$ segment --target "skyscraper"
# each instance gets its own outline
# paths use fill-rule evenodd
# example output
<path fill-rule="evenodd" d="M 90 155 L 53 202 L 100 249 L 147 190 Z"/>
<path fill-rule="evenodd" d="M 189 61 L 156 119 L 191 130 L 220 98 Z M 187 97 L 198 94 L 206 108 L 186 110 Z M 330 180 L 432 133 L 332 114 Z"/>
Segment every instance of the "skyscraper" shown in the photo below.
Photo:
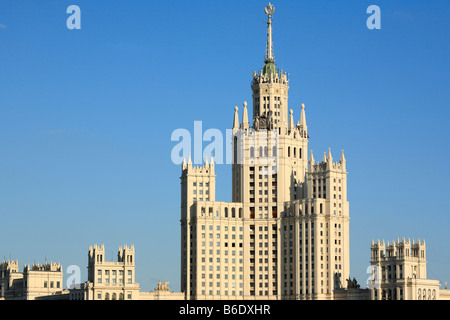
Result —
<path fill-rule="evenodd" d="M 270 3 L 265 8 L 267 19 L 267 45 L 263 68 L 252 75 L 253 121 L 249 122 L 247 105 L 244 101 L 241 123 L 236 106 L 233 120 L 232 135 L 232 202 L 219 202 L 215 200 L 215 165 L 213 157 L 202 166 L 193 166 L 190 158 L 182 163 L 181 188 L 181 290 L 186 292 L 187 299 L 333 299 L 333 289 L 347 286 L 345 281 L 349 276 L 349 207 L 347 199 L 347 182 L 346 161 L 342 150 L 339 161 L 334 162 L 330 149 L 324 153 L 322 162 L 315 162 L 312 149 L 308 158 L 308 129 L 306 123 L 305 105 L 301 105 L 300 119 L 295 125 L 293 110 L 288 108 L 289 81 L 286 73 L 276 68 L 273 46 L 272 17 L 276 9 Z"/>

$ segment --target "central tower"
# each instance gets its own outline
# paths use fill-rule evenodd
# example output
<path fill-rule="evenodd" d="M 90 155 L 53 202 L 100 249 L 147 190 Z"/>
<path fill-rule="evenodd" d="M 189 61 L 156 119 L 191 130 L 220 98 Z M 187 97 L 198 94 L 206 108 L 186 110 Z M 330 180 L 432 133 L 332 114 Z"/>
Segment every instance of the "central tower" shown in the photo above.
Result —
<path fill-rule="evenodd" d="M 289 88 L 287 76 L 285 72 L 277 70 L 273 53 L 273 45 L 272 16 L 276 10 L 270 3 L 265 8 L 265 12 L 268 16 L 267 23 L 267 35 L 266 54 L 263 68 L 258 73 L 254 73 L 252 81 L 253 105 L 253 123 L 258 125 L 258 121 L 262 120 L 266 122 L 273 128 L 278 128 L 279 134 L 284 133 L 288 117 L 287 109 L 288 103 L 288 90 Z"/>
<path fill-rule="evenodd" d="M 250 122 L 246 102 L 243 103 L 242 122 L 239 117 L 238 106 L 234 108 L 232 132 L 232 202 L 220 202 L 215 200 L 215 174 L 213 158 L 200 167 L 193 167 L 191 161 L 183 162 L 181 180 L 181 286 L 188 299 L 333 299 L 334 289 L 345 287 L 349 272 L 349 243 L 346 160 L 342 152 L 339 162 L 333 162 L 330 149 L 321 162 L 315 162 L 312 152 L 308 160 L 308 133 L 304 104 L 300 105 L 300 116 L 298 121 L 294 121 L 294 111 L 288 107 L 289 82 L 286 72 L 277 69 L 273 52 L 273 40 L 272 19 L 275 9 L 270 3 L 265 8 L 267 19 L 267 34 L 266 51 L 263 68 L 252 75 L 253 116 Z"/>

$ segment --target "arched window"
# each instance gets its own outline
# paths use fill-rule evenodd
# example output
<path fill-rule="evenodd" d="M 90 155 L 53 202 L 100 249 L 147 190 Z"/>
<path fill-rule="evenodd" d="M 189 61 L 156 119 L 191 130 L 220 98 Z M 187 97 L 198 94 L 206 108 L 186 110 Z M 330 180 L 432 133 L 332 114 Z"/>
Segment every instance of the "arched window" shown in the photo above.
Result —
<path fill-rule="evenodd" d="M 288 157 L 290 157 L 290 147 L 288 147 Z"/>
<path fill-rule="evenodd" d="M 109 300 L 109 293 L 106 293 L 105 296 L 105 300 Z"/>
<path fill-rule="evenodd" d="M 232 208 L 232 218 L 235 218 L 235 208 Z"/>
<path fill-rule="evenodd" d="M 298 155 L 301 160 L 302 157 L 302 150 L 303 149 L 299 148 L 299 155 Z"/>
<path fill-rule="evenodd" d="M 124 297 L 123 293 L 120 293 L 119 296 L 119 300 L 124 300 Z"/>
<path fill-rule="evenodd" d="M 323 205 L 321 202 L 320 207 L 320 213 L 323 213 Z"/>
<path fill-rule="evenodd" d="M 268 147 L 266 147 L 268 146 L 264 147 L 264 156 L 267 157 L 268 155 Z"/>
<path fill-rule="evenodd" d="M 250 158 L 255 158 L 255 152 L 254 147 L 250 147 Z"/>
<path fill-rule="evenodd" d="M 225 208 L 224 212 L 225 210 L 224 215 L 225 213 L 225 218 L 228 218 L 228 208 Z"/>
<path fill-rule="evenodd" d="M 116 300 L 117 298 L 117 297 L 116 293 L 113 293 L 112 296 L 112 300 Z"/>
<path fill-rule="evenodd" d="M 244 209 L 240 208 L 239 209 L 239 218 L 242 218 L 242 210 Z"/>
<path fill-rule="evenodd" d="M 277 156 L 277 148 L 275 145 L 272 149 L 272 156 L 275 157 Z"/>
<path fill-rule="evenodd" d="M 296 155 L 296 149 L 294 146 L 293 151 L 293 156 L 295 159 Z"/>

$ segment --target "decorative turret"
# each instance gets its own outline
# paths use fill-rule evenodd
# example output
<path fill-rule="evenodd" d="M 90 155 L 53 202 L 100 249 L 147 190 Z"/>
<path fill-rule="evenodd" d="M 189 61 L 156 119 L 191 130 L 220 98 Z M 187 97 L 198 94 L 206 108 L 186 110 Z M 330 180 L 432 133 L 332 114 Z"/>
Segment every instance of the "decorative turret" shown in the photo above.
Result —
<path fill-rule="evenodd" d="M 333 162 L 333 158 L 331 154 L 331 150 L 329 147 L 328 152 L 329 153 L 325 152 L 324 151 L 322 161 L 323 162 L 310 164 L 310 169 L 309 167 L 310 172 L 320 172 L 331 171 L 341 173 L 346 173 L 346 161 L 342 151 L 341 156 L 341 157 L 339 161 L 335 162 Z"/>
<path fill-rule="evenodd" d="M 117 262 L 121 262 L 126 264 L 129 265 L 135 265 L 135 261 L 134 256 L 135 258 L 135 252 L 134 245 L 131 245 L 131 247 L 129 247 L 126 245 L 125 244 L 122 250 L 122 247 L 119 247 L 118 252 L 118 257 Z"/>
<path fill-rule="evenodd" d="M 244 101 L 243 106 L 244 106 L 243 111 L 243 118 L 241 126 L 242 129 L 246 130 L 250 128 L 249 122 L 248 119 L 247 103 L 248 102 Z"/>
<path fill-rule="evenodd" d="M 96 263 L 101 263 L 105 261 L 105 251 L 104 244 L 103 244 L 100 246 L 99 247 L 96 243 L 93 248 L 92 246 L 89 247 L 88 258 L 88 265 L 93 265 Z"/>
<path fill-rule="evenodd" d="M 301 106 L 301 112 L 300 123 L 300 127 L 306 134 L 307 130 L 306 119 L 305 110 L 305 106 L 303 103 Z"/>
<path fill-rule="evenodd" d="M 344 150 L 342 150 L 341 153 L 340 161 L 339 163 L 341 164 L 343 172 L 344 171 L 346 171 L 346 160 L 344 154 Z"/>
<path fill-rule="evenodd" d="M 239 129 L 239 121 L 238 108 L 236 105 L 234 109 L 235 110 L 233 124 L 233 130 L 235 130 Z"/>
<path fill-rule="evenodd" d="M 293 111 L 291 108 L 289 112 L 290 113 L 289 118 L 289 132 L 293 130 L 294 128 L 293 115 Z"/>
<path fill-rule="evenodd" d="M 327 162 L 330 164 L 334 161 L 333 160 L 331 153 L 331 148 L 328 148 Z"/>
<path fill-rule="evenodd" d="M 313 150 L 310 150 L 309 166 L 309 170 L 312 171 L 313 165 L 314 167 L 315 161 L 313 155 Z"/>

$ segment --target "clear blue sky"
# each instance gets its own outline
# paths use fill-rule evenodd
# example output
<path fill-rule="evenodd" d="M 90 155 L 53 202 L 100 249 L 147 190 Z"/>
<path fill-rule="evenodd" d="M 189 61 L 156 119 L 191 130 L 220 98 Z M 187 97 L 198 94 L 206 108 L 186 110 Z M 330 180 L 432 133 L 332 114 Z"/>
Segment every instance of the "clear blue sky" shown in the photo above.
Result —
<path fill-rule="evenodd" d="M 226 129 L 231 127 L 234 107 L 251 100 L 250 74 L 263 66 L 266 35 L 265 1 L 106 1 L 62 0 L 30 1 L 2 0 L 0 6 L 0 258 L 18 259 L 20 264 L 57 260 L 65 266 L 80 265 L 85 282 L 88 246 L 105 243 L 108 260 L 122 244 L 134 244 L 136 249 L 137 279 L 143 290 L 152 290 L 159 280 L 168 280 L 172 290 L 180 290 L 180 167 L 171 163 L 171 132 L 179 127 L 193 131 L 194 120 L 202 120 L 204 128 Z M 424 1 L 318 1 L 274 1 L 274 50 L 277 66 L 288 72 L 290 79 L 289 102 L 297 122 L 301 103 L 305 103 L 311 146 L 317 160 L 330 147 L 336 160 L 344 148 L 347 161 L 350 216 L 351 276 L 365 283 L 372 239 L 395 240 L 402 237 L 427 240 L 428 277 L 450 282 L 449 195 L 449 170 L 450 32 L 450 2 L 444 0 Z M 216 200 L 231 201 L 231 166 L 219 165 L 217 169 Z M 373 3 L 381 7 L 381 30 L 366 29 L 367 7 Z M 81 30 L 68 30 L 66 9 L 71 3 L 81 7 Z"/>

